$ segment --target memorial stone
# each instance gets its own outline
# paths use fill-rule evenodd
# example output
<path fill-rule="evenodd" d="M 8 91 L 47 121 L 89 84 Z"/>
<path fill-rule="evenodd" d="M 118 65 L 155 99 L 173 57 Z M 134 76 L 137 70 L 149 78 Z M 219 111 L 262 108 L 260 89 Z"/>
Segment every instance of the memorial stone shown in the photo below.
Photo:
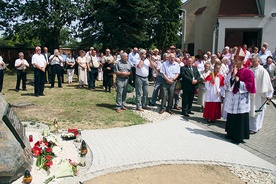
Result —
<path fill-rule="evenodd" d="M 0 92 L 0 184 L 10 183 L 15 180 L 24 175 L 26 169 L 31 170 L 31 166 L 33 161 L 32 157 L 31 148 L 30 144 L 27 137 L 25 133 L 25 129 L 17 116 L 14 112 L 11 105 L 7 103 L 2 94 Z"/>

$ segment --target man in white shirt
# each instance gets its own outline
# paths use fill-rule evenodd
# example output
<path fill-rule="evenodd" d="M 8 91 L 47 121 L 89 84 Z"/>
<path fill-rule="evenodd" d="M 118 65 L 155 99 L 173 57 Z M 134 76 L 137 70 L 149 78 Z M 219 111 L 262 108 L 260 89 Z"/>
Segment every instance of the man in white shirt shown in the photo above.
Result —
<path fill-rule="evenodd" d="M 51 54 L 48 52 L 48 49 L 49 48 L 45 47 L 43 49 L 43 55 L 45 58 L 47 65 L 45 71 L 45 82 L 48 83 L 48 82 L 51 83 L 51 66 L 49 62 L 49 58 Z M 48 78 L 46 74 L 46 73 L 48 73 Z"/>
<path fill-rule="evenodd" d="M 100 65 L 103 66 L 105 62 L 107 62 L 109 60 L 112 62 L 114 62 L 114 58 L 111 53 L 110 49 L 107 48 L 105 51 L 105 54 L 107 54 L 103 56 L 100 62 Z M 105 89 L 104 85 L 105 87 L 106 85 L 104 79 L 103 82 L 103 89 Z"/>
<path fill-rule="evenodd" d="M 249 58 L 251 53 L 247 50 L 247 45 L 245 44 L 243 44 L 242 50 L 244 51 L 245 55 L 243 62 L 244 63 L 246 63 Z"/>
<path fill-rule="evenodd" d="M 154 62 L 153 61 L 149 61 L 146 57 L 146 53 L 147 51 L 143 49 L 142 48 L 139 52 L 140 60 L 137 64 L 136 71 L 135 89 L 136 93 L 136 109 L 139 111 L 144 111 L 143 109 L 149 110 L 151 108 L 147 107 L 148 91 L 148 82 L 149 68 L 152 68 L 154 64 Z"/>
<path fill-rule="evenodd" d="M 140 57 L 138 52 L 138 48 L 136 47 L 134 47 L 132 52 L 130 53 L 128 57 L 128 61 L 130 62 L 132 71 L 132 74 L 129 79 L 129 84 L 133 86 L 134 88 L 135 82 L 135 75 L 136 71 L 135 73 L 137 63 L 140 61 Z"/>
<path fill-rule="evenodd" d="M 62 88 L 61 79 L 61 74 L 63 65 L 63 61 L 62 57 L 61 57 L 58 49 L 55 49 L 54 52 L 54 54 L 50 56 L 49 60 L 50 62 L 52 71 L 50 72 L 52 73 L 51 80 L 52 78 L 51 83 L 51 88 L 53 88 L 55 83 L 55 77 L 57 74 L 58 83 L 58 87 L 61 88 Z"/>
<path fill-rule="evenodd" d="M 200 55 L 199 55 L 195 63 L 197 67 L 199 72 L 204 71 L 204 63 L 205 65 L 204 60 L 202 60 L 202 56 Z"/>
<path fill-rule="evenodd" d="M 259 54 L 260 61 L 260 65 L 265 65 L 266 64 L 266 60 L 269 55 L 266 53 L 266 51 L 265 47 L 262 47 Z"/>
<path fill-rule="evenodd" d="M 94 49 L 94 47 L 90 47 L 90 50 L 86 52 L 85 58 L 86 57 L 92 54 L 92 53 Z"/>
<path fill-rule="evenodd" d="M 96 54 L 96 50 L 93 50 L 91 54 L 86 57 L 86 58 L 88 65 L 88 89 L 90 90 L 94 90 L 95 88 L 95 82 L 98 76 L 98 72 L 99 64 L 98 58 Z"/>
<path fill-rule="evenodd" d="M 45 96 L 44 92 L 45 76 L 45 68 L 47 63 L 46 62 L 45 58 L 41 53 L 41 49 L 38 45 L 35 50 L 36 52 L 32 57 L 32 64 L 34 67 L 34 95 L 37 97 L 41 96 Z"/>
<path fill-rule="evenodd" d="M 272 52 L 268 49 L 268 44 L 269 43 L 265 42 L 264 41 L 263 46 L 265 49 L 265 54 L 268 56 L 272 56 Z M 260 50 L 259 54 L 261 54 L 262 51 Z"/>
<path fill-rule="evenodd" d="M 15 62 L 15 67 L 17 70 L 17 76 L 16 89 L 15 87 L 16 92 L 18 92 L 20 88 L 20 83 L 22 79 L 22 87 L 23 91 L 27 91 L 26 86 L 26 77 L 27 73 L 26 72 L 26 68 L 30 67 L 29 66 L 29 63 L 24 59 L 24 55 L 23 52 L 19 52 L 19 60 L 18 58 Z"/>

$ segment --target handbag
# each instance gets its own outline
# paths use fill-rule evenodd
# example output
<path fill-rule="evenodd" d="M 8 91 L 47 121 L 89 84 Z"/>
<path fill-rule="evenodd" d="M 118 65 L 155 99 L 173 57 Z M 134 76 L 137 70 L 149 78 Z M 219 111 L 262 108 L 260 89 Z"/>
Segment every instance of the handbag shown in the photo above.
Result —
<path fill-rule="evenodd" d="M 177 81 L 175 87 L 176 90 L 180 90 L 181 88 L 181 82 L 179 81 Z"/>

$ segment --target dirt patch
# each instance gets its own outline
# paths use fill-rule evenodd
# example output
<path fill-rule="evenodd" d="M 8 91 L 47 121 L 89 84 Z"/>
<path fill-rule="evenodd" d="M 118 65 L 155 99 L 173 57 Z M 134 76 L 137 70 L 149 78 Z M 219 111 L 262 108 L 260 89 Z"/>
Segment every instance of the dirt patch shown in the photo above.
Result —
<path fill-rule="evenodd" d="M 151 184 L 165 184 L 169 183 L 180 184 L 202 183 L 207 184 L 228 184 L 232 183 L 239 184 L 244 184 L 244 182 L 230 171 L 228 168 L 220 166 L 200 165 L 159 165 L 161 166 L 156 166 L 130 170 L 116 173 L 111 173 L 106 175 L 100 176 L 92 180 L 84 182 L 84 184 L 100 184 L 104 183 L 115 184 L 129 184 L 127 183 L 136 184 L 146 183 Z"/>

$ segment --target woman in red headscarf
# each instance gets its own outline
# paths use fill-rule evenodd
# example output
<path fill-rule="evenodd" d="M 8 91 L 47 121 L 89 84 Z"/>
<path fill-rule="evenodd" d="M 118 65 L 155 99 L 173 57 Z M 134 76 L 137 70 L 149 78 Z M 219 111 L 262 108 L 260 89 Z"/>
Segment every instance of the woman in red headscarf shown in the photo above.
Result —
<path fill-rule="evenodd" d="M 221 118 L 221 96 L 223 96 L 224 90 L 223 85 L 224 87 L 224 78 L 220 73 L 221 64 L 215 64 L 214 71 L 215 72 L 213 72 L 205 78 L 206 84 L 205 82 L 206 92 L 205 102 L 205 107 L 204 111 L 203 116 L 209 123 Z"/>

